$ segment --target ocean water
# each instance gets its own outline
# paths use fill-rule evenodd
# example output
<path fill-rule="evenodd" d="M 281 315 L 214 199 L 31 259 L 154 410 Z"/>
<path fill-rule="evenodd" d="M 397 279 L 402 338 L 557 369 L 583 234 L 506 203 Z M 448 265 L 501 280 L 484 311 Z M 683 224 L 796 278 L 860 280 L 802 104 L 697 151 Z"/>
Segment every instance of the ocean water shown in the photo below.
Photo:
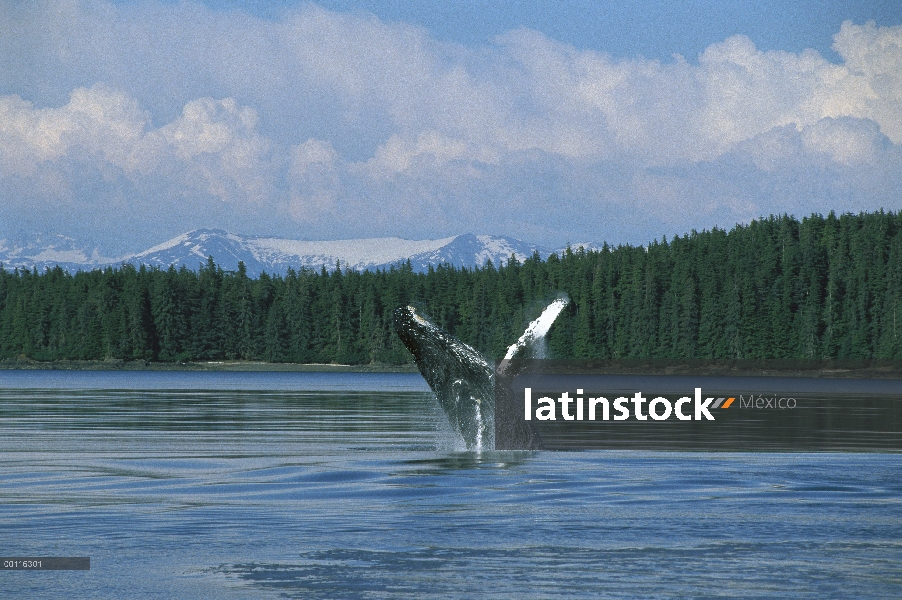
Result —
<path fill-rule="evenodd" d="M 672 452 L 609 450 L 570 452 L 465 452 L 445 422 L 421 377 L 405 374 L 237 373 L 0 371 L 0 556 L 90 556 L 90 571 L 0 571 L 0 598 L 496 598 L 901 598 L 902 588 L 902 453 Z"/>

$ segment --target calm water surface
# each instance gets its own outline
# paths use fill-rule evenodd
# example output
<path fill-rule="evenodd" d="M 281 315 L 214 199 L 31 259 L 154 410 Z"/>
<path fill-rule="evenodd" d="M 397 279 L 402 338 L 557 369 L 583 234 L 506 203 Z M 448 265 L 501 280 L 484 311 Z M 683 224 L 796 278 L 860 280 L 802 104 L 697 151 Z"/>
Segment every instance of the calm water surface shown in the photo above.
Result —
<path fill-rule="evenodd" d="M 420 376 L 404 374 L 0 372 L 0 554 L 8 556 L 91 556 L 91 571 L 0 572 L 0 596 L 14 598 L 295 598 L 802 597 L 901 598 L 902 590 L 902 454 L 696 453 L 618 451 L 469 453 L 460 451 Z"/>

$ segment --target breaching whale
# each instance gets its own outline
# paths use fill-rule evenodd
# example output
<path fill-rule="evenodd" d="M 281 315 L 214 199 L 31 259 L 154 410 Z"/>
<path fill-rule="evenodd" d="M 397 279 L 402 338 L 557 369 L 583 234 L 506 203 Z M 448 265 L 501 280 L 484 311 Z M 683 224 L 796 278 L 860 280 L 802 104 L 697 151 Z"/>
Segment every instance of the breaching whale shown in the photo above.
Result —
<path fill-rule="evenodd" d="M 521 337 L 509 347 L 498 373 L 479 352 L 426 319 L 412 306 L 398 307 L 393 314 L 393 323 L 399 338 L 413 355 L 419 370 L 432 390 L 454 429 L 460 433 L 469 450 L 489 450 L 495 448 L 495 428 L 496 418 L 516 429 L 505 433 L 507 438 L 516 439 L 518 448 L 541 448 L 541 442 L 534 430 L 526 423 L 509 417 L 511 403 L 504 398 L 496 398 L 496 377 L 512 378 L 517 374 L 511 370 L 517 359 L 543 358 L 545 337 L 554 321 L 569 301 L 564 296 L 550 303 L 543 311 L 540 317 L 531 323 Z M 496 416 L 496 405 L 500 412 Z"/>

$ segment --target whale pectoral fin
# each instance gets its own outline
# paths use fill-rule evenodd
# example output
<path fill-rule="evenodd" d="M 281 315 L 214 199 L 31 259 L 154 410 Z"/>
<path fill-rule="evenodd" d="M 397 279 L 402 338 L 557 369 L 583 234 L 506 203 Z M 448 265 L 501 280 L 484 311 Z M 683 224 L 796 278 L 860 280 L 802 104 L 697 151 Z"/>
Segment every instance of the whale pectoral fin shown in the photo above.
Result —
<path fill-rule="evenodd" d="M 417 313 L 415 308 L 408 306 L 396 309 L 393 314 L 393 324 L 399 337 L 414 357 L 417 367 L 432 390 L 449 421 L 462 437 L 469 449 L 490 449 L 494 447 L 494 372 L 487 362 L 476 350 L 452 336 Z"/>
<path fill-rule="evenodd" d="M 537 319 L 531 322 L 519 339 L 507 349 L 505 360 L 518 359 L 533 359 L 544 358 L 544 340 L 552 325 L 563 310 L 569 304 L 569 300 L 566 296 L 562 296 L 548 304 Z"/>

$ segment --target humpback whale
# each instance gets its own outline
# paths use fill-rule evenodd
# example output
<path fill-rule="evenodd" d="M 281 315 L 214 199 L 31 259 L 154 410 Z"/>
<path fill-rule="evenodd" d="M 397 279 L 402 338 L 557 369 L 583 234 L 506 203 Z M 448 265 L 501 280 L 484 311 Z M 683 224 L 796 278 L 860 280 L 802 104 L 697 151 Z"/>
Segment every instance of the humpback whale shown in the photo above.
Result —
<path fill-rule="evenodd" d="M 507 438 L 516 438 L 518 448 L 541 448 L 541 442 L 536 433 L 528 424 L 513 418 L 513 405 L 511 397 L 496 398 L 496 377 L 513 380 L 517 373 L 517 359 L 544 358 L 545 337 L 556 318 L 568 303 L 567 297 L 560 297 L 549 304 L 538 318 L 530 324 L 518 340 L 510 346 L 497 372 L 479 352 L 426 319 L 412 306 L 398 307 L 393 314 L 393 323 L 398 336 L 412 354 L 420 372 L 430 387 L 451 424 L 461 435 L 469 450 L 495 450 L 496 417 L 516 430 L 505 430 Z M 504 394 L 507 387 L 498 385 L 499 393 Z"/>

